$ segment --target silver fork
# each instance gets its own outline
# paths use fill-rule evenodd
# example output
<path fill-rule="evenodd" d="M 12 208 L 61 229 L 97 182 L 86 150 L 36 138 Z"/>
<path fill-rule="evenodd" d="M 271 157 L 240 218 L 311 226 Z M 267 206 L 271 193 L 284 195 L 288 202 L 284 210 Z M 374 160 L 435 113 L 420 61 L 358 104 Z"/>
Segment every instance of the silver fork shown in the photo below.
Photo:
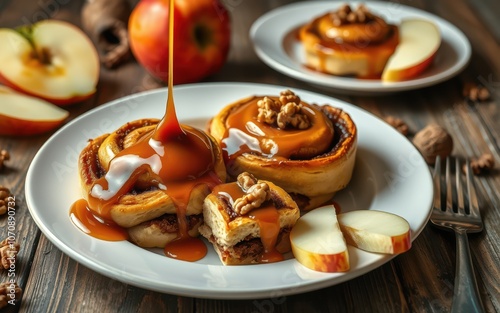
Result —
<path fill-rule="evenodd" d="M 467 233 L 473 233 L 482 231 L 483 227 L 471 170 L 469 160 L 466 161 L 466 191 L 467 195 L 464 199 L 464 192 L 459 159 L 455 159 L 455 168 L 452 173 L 450 157 L 446 159 L 444 184 L 446 188 L 443 192 L 441 187 L 443 180 L 441 172 L 441 160 L 438 155 L 436 160 L 434 174 L 434 184 L 435 188 L 434 201 L 434 206 L 430 220 L 435 226 L 453 230 L 456 235 L 456 267 L 454 289 L 454 296 L 452 304 L 451 312 L 484 312 L 484 310 L 479 293 L 472 263 L 468 240 Z M 446 200 L 442 201 L 441 195 L 445 195 Z M 455 179 L 452 178 L 453 172 L 455 173 Z M 456 204 L 454 209 L 453 203 Z"/>

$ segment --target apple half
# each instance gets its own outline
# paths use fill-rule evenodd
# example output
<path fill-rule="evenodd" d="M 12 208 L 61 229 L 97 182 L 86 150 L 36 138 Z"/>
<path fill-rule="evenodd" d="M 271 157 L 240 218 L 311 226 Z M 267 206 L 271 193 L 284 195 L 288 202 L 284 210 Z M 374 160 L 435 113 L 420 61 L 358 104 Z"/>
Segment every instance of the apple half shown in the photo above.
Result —
<path fill-rule="evenodd" d="M 25 135 L 34 135 L 49 131 L 61 125 L 69 114 L 67 111 L 51 103 L 45 101 L 41 99 L 21 94 L 3 86 L 0 86 L 0 135 L 14 135 L 18 136 Z"/>
<path fill-rule="evenodd" d="M 74 25 L 63 21 L 49 19 L 41 21 L 29 26 L 23 26 L 17 29 L 0 28 L 0 41 L 2 45 L 0 52 L 0 81 L 5 85 L 23 93 L 40 98 L 58 105 L 63 105 L 81 101 L 91 96 L 95 93 L 99 75 L 100 64 L 97 52 L 92 42 L 84 32 Z"/>
<path fill-rule="evenodd" d="M 340 228 L 348 245 L 349 244 L 365 251 L 388 254 L 400 254 L 410 249 L 411 245 L 411 233 L 409 223 L 402 217 L 391 213 L 373 210 L 358 210 L 339 214 L 337 217 Z"/>
<path fill-rule="evenodd" d="M 422 73 L 432 62 L 441 43 L 441 37 L 439 29 L 433 22 L 421 19 L 408 19 L 402 21 L 399 27 L 400 37 L 400 41 L 394 53 L 389 59 L 382 74 L 382 81 L 392 82 L 410 79 Z"/>
<path fill-rule="evenodd" d="M 347 245 L 339 226 L 337 219 L 335 207 L 332 205 L 318 208 L 304 214 L 295 224 L 290 234 L 291 245 L 293 254 L 297 261 L 306 267 L 315 271 L 328 272 L 344 272 L 349 270 L 350 266 Z"/>

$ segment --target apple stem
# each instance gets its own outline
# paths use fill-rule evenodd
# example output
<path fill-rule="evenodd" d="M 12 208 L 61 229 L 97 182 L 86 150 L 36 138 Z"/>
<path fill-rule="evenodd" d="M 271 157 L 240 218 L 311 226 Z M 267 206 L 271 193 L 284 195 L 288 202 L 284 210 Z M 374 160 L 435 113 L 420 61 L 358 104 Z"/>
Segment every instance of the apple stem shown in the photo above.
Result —
<path fill-rule="evenodd" d="M 51 64 L 51 54 L 49 49 L 44 47 L 40 49 L 38 49 L 34 43 L 33 36 L 33 26 L 31 25 L 26 25 L 19 27 L 15 30 L 28 41 L 32 48 L 31 58 L 32 56 L 32 58 L 37 60 L 42 64 L 46 65 Z"/>

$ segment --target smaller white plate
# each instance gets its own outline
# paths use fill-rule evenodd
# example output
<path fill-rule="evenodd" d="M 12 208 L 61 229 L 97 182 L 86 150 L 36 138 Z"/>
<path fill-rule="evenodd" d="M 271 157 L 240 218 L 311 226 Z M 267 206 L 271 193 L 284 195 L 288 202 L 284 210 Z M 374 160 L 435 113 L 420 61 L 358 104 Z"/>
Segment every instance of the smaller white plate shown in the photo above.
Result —
<path fill-rule="evenodd" d="M 330 75 L 322 73 L 309 69 L 305 66 L 305 58 L 301 44 L 294 34 L 295 30 L 315 17 L 338 8 L 342 3 L 327 1 L 311 1 L 290 4 L 275 9 L 265 14 L 255 21 L 250 30 L 250 36 L 257 54 L 267 65 L 286 75 L 329 90 L 349 94 L 382 94 L 415 89 L 433 85 L 444 81 L 459 73 L 467 64 L 471 55 L 471 48 L 468 39 L 458 28 L 446 21 L 430 13 L 397 3 L 373 2 L 363 2 L 369 9 L 389 22 L 397 25 L 405 18 L 419 18 L 431 20 L 439 27 L 442 38 L 442 42 L 433 64 L 420 75 L 414 79 L 398 82 L 383 82 L 379 80 L 370 80 Z M 360 3 L 354 2 L 348 2 L 355 7 Z"/>

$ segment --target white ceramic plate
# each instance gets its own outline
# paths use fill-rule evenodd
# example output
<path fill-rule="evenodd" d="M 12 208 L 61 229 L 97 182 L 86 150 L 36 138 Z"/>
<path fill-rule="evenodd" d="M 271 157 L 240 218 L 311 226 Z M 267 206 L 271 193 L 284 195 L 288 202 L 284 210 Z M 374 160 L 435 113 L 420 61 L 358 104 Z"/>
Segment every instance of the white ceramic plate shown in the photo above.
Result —
<path fill-rule="evenodd" d="M 77 168 L 77 156 L 89 139 L 114 130 L 126 122 L 145 117 L 160 117 L 164 114 L 167 95 L 167 89 L 159 89 L 122 98 L 92 110 L 72 121 L 52 136 L 38 152 L 28 170 L 26 185 L 26 199 L 31 215 L 45 236 L 56 246 L 76 261 L 104 275 L 135 286 L 167 293 L 197 297 L 235 299 L 281 296 L 313 290 L 343 282 L 363 274 L 389 261 L 393 257 L 364 252 L 353 248 L 350 251 L 352 269 L 346 273 L 325 274 L 305 269 L 293 257 L 279 263 L 243 266 L 223 266 L 210 245 L 208 255 L 202 260 L 192 263 L 171 259 L 163 255 L 161 250 L 146 250 L 127 242 L 108 242 L 93 238 L 83 233 L 72 224 L 69 215 L 70 205 L 81 197 Z M 359 130 L 359 146 L 354 176 L 348 187 L 337 195 L 335 199 L 345 211 L 356 209 L 367 209 L 387 211 L 401 215 L 410 222 L 412 233 L 412 240 L 416 238 L 427 222 L 432 202 L 433 190 L 430 172 L 419 153 L 407 139 L 381 120 L 356 107 L 332 98 L 302 90 L 293 89 L 304 101 L 322 104 L 326 103 L 342 108 L 351 115 Z M 274 95 L 288 88 L 256 84 L 226 83 L 210 83 L 179 86 L 173 89 L 178 117 L 182 123 L 204 128 L 208 120 L 224 106 L 234 101 L 253 94 Z"/>
<path fill-rule="evenodd" d="M 459 73 L 467 64 L 471 55 L 471 48 L 468 39 L 458 28 L 446 21 L 430 13 L 397 3 L 385 2 L 364 2 L 368 8 L 391 23 L 399 24 L 402 19 L 412 17 L 427 19 L 436 23 L 441 31 L 442 42 L 432 66 L 427 69 L 419 76 L 410 80 L 398 82 L 383 82 L 379 80 L 370 80 L 330 75 L 314 71 L 305 67 L 305 57 L 300 43 L 293 31 L 313 18 L 329 11 L 334 10 L 343 3 L 328 1 L 310 1 L 290 4 L 275 9 L 265 14 L 255 21 L 250 30 L 250 36 L 253 42 L 256 53 L 267 65 L 284 74 L 317 86 L 341 93 L 354 94 L 380 94 L 415 89 L 433 85 L 446 80 Z M 356 7 L 358 2 L 348 2 Z"/>

